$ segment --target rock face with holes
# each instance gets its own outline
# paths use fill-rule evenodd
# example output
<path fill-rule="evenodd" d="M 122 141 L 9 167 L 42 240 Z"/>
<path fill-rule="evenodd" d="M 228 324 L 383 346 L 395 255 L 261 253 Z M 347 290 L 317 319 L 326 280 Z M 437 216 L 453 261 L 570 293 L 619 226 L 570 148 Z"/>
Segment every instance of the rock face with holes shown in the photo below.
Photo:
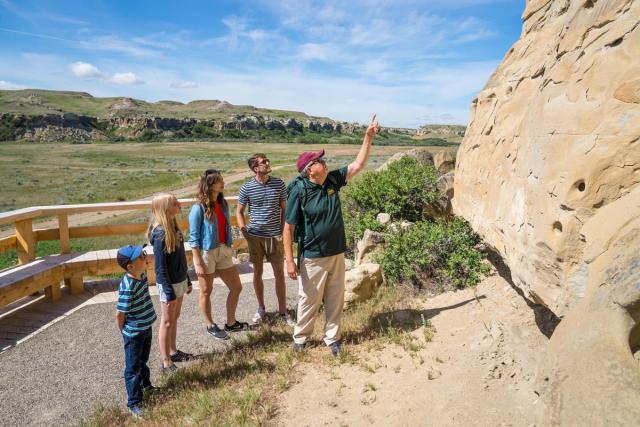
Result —
<path fill-rule="evenodd" d="M 510 268 L 514 282 L 534 300 L 545 305 L 563 319 L 550 340 L 545 365 L 540 369 L 539 390 L 547 406 L 542 425 L 631 425 L 640 420 L 640 367 L 634 357 L 640 347 L 640 140 L 640 2 L 631 0 L 527 0 L 522 34 L 472 104 L 472 119 L 456 158 L 453 211 L 466 218 L 489 245 L 499 252 Z"/>
<path fill-rule="evenodd" d="M 514 280 L 537 301 L 546 305 L 559 316 L 563 316 L 582 299 L 586 292 L 585 239 L 582 230 L 601 208 L 628 194 L 640 181 L 640 3 L 629 0 L 587 1 L 549 0 L 529 0 L 524 13 L 522 36 L 509 51 L 494 74 L 472 104 L 472 118 L 457 156 L 453 211 L 469 220 L 475 230 L 504 257 L 512 272 Z"/>

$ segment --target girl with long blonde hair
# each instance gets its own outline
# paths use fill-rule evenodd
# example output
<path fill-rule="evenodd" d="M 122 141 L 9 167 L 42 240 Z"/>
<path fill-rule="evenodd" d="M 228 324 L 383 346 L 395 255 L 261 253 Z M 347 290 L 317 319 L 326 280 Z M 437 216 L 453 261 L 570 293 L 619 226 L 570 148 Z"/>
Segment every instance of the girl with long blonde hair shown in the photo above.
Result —
<path fill-rule="evenodd" d="M 161 319 L 159 331 L 159 342 L 162 359 L 162 372 L 174 372 L 177 368 L 174 362 L 180 362 L 192 359 L 193 355 L 178 350 L 176 345 L 177 327 L 177 322 L 181 312 L 183 295 L 191 293 L 192 285 L 187 272 L 188 268 L 182 233 L 179 228 L 176 218 L 181 209 L 180 203 L 174 195 L 167 193 L 163 193 L 155 196 L 152 201 L 152 215 L 148 232 L 148 238 L 154 250 L 154 269 L 156 276 L 156 283 L 161 303 Z"/>
<path fill-rule="evenodd" d="M 205 321 L 207 332 L 215 338 L 223 340 L 229 338 L 228 333 L 248 329 L 248 323 L 238 321 L 235 316 L 237 306 L 242 287 L 238 271 L 233 262 L 232 257 L 233 253 L 229 209 L 223 194 L 224 186 L 224 181 L 220 172 L 214 169 L 207 169 L 202 175 L 198 185 L 196 198 L 199 202 L 192 206 L 189 216 L 190 235 L 189 242 L 192 249 L 194 266 L 198 276 L 200 288 L 199 305 Z M 214 324 L 211 312 L 211 295 L 215 273 L 217 273 L 229 290 L 226 302 L 227 318 L 223 329 Z"/>

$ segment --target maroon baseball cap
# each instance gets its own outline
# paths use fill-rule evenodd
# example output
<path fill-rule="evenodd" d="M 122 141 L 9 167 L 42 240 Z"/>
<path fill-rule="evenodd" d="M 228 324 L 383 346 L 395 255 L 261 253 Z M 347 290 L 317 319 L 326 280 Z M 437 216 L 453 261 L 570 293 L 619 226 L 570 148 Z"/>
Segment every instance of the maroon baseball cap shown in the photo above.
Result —
<path fill-rule="evenodd" d="M 319 159 L 324 156 L 326 150 L 322 149 L 323 150 L 316 151 L 304 152 L 298 157 L 296 165 L 298 172 L 302 172 L 309 163 L 315 160 Z"/>

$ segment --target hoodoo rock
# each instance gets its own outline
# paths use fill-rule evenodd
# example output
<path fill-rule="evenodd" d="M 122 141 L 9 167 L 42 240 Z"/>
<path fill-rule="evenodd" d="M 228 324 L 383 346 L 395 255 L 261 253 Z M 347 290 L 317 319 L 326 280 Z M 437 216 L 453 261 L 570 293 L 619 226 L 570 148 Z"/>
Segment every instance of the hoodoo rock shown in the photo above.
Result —
<path fill-rule="evenodd" d="M 530 297 L 564 318 L 550 339 L 546 364 L 540 371 L 540 394 L 547 407 L 543 425 L 578 425 L 635 424 L 640 417 L 640 367 L 634 357 L 640 349 L 640 259 L 637 254 L 640 241 L 640 60 L 640 2 L 629 0 L 594 1 L 527 0 L 521 37 L 511 48 L 482 91 L 472 103 L 472 117 L 456 159 L 453 212 L 466 218 L 483 239 L 503 257 L 515 282 Z"/>

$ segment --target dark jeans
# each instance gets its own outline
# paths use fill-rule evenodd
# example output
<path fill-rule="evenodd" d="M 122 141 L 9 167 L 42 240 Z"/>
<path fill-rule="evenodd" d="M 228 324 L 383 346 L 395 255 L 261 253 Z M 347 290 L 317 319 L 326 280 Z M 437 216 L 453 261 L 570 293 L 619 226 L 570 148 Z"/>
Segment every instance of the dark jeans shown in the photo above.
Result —
<path fill-rule="evenodd" d="M 150 371 L 147 365 L 151 348 L 152 338 L 152 330 L 151 328 L 133 337 L 130 337 L 123 334 L 124 341 L 125 361 L 124 379 L 128 395 L 128 399 L 127 406 L 130 408 L 142 403 L 143 389 L 151 386 L 150 377 Z"/>

